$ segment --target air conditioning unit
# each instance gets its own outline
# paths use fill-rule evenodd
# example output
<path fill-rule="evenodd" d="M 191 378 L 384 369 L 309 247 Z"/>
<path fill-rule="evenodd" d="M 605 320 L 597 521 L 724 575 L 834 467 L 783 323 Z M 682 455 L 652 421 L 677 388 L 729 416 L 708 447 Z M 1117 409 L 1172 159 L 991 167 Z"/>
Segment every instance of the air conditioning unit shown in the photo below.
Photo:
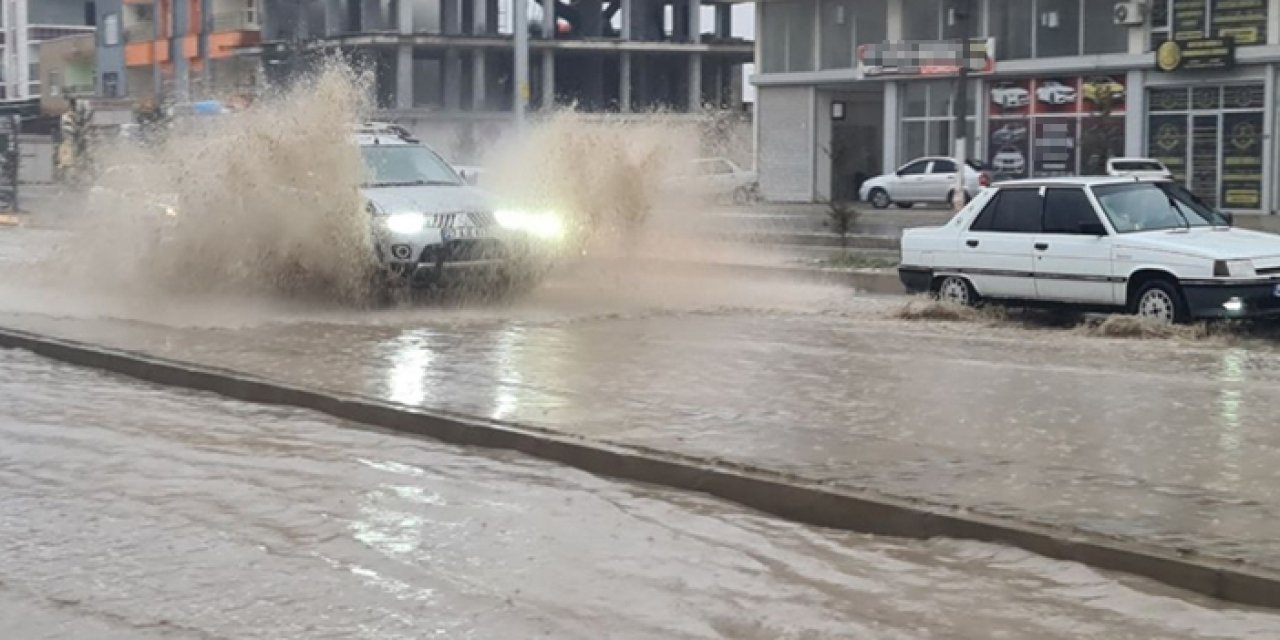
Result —
<path fill-rule="evenodd" d="M 1139 0 L 1127 0 L 1129 1 L 1119 2 L 1115 5 L 1113 15 L 1115 24 L 1119 25 L 1134 26 L 1140 26 L 1144 24 L 1147 16 L 1147 6 L 1146 2 Z"/>

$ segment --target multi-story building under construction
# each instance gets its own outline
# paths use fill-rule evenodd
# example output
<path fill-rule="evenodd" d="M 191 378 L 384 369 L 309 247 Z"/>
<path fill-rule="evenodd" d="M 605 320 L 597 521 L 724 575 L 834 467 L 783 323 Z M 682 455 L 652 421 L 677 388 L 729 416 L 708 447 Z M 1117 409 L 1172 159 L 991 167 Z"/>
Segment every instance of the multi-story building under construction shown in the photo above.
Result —
<path fill-rule="evenodd" d="M 533 109 L 572 104 L 585 111 L 699 111 L 705 108 L 733 108 L 741 103 L 742 65 L 753 60 L 754 47 L 750 39 L 734 37 L 732 3 L 699 0 L 513 0 L 529 17 L 530 76 L 526 84 L 529 104 Z M 264 45 L 261 52 L 269 75 L 273 68 L 287 68 L 286 60 L 301 50 L 339 49 L 373 63 L 379 107 L 398 111 L 495 112 L 512 111 L 516 87 L 513 83 L 512 0 L 266 0 L 264 7 Z"/>

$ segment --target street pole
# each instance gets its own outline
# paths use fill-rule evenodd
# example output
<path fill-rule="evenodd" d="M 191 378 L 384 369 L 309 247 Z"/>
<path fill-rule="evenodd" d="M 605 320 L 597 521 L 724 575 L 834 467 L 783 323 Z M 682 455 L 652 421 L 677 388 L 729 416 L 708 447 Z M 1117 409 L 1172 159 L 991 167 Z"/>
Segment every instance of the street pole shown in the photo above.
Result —
<path fill-rule="evenodd" d="M 968 91 L 969 60 L 971 53 L 970 30 L 971 6 L 972 0 L 955 0 L 953 7 L 953 17 L 959 29 L 961 39 L 959 64 L 957 72 L 957 81 L 953 131 L 954 147 L 953 152 L 956 156 L 958 186 L 954 189 L 953 206 L 957 210 L 962 207 L 966 198 L 965 184 L 966 162 L 971 156 L 971 143 L 967 135 L 969 110 Z"/>
<path fill-rule="evenodd" d="M 514 102 L 514 117 L 517 131 L 522 131 L 525 125 L 526 113 L 530 93 L 529 86 L 529 59 L 528 14 L 527 0 L 511 0 L 513 20 L 514 50 L 514 72 L 513 76 Z"/>

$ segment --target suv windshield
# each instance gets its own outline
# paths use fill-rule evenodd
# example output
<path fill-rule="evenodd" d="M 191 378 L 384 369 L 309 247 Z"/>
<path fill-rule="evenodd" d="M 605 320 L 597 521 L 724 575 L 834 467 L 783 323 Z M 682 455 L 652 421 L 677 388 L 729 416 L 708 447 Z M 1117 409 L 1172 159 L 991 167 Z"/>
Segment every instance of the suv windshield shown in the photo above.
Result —
<path fill-rule="evenodd" d="M 1224 219 L 1202 203 L 1198 198 L 1179 185 L 1166 182 L 1110 185 L 1095 187 L 1093 191 L 1103 210 L 1118 233 L 1124 233 L 1192 227 L 1201 227 L 1227 224 Z"/>
<path fill-rule="evenodd" d="M 434 185 L 446 186 L 456 186 L 464 183 L 451 167 L 433 152 L 424 147 L 412 145 L 365 145 L 360 148 L 366 169 L 366 175 L 362 186 L 371 187 Z"/>

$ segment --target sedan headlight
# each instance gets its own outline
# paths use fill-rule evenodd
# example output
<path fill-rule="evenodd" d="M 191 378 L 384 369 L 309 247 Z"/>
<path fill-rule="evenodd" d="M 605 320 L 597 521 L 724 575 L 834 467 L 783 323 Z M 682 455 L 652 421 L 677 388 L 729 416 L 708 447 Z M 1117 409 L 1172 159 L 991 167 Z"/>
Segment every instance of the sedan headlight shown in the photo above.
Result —
<path fill-rule="evenodd" d="M 400 213 L 387 216 L 385 223 L 387 229 L 396 234 L 413 234 L 422 230 L 426 223 L 426 216 L 420 213 Z"/>
<path fill-rule="evenodd" d="M 1251 260 L 1245 259 L 1239 260 L 1223 260 L 1215 261 L 1214 266 L 1214 275 L 1218 277 L 1256 277 L 1256 270 Z"/>
<path fill-rule="evenodd" d="M 564 226 L 560 217 L 556 214 L 547 212 L 537 213 L 513 210 L 502 210 L 495 212 L 495 218 L 499 225 L 508 229 L 526 232 L 536 237 L 548 240 L 560 239 L 564 234 Z"/>

